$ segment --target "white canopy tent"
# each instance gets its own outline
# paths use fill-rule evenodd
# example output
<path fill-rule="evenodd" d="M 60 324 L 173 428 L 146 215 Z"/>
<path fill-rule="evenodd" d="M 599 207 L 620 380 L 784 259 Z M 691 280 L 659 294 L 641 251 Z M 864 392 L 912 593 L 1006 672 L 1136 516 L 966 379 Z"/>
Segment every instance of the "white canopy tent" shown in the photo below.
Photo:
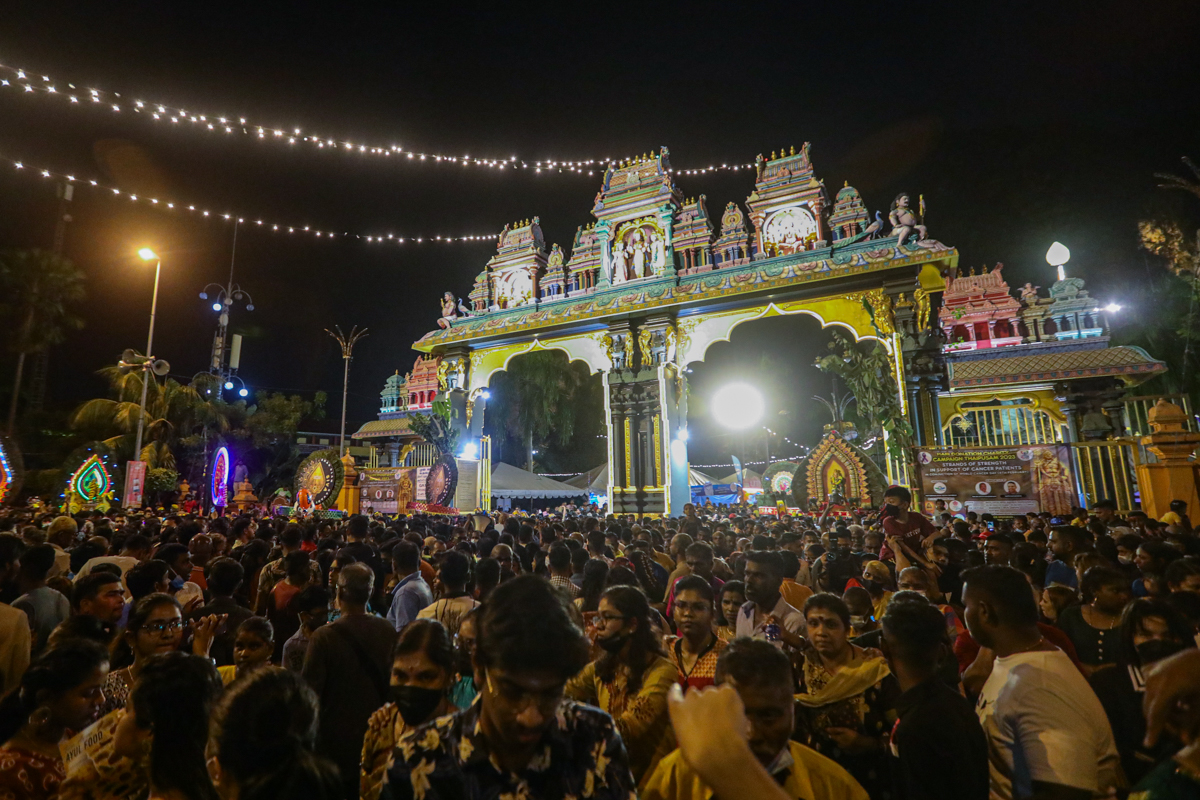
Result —
<path fill-rule="evenodd" d="M 605 464 L 569 479 L 565 483 L 587 491 L 592 494 L 603 495 L 607 493 L 608 487 L 608 465 Z M 689 485 L 693 486 L 700 485 L 710 485 L 718 482 L 711 477 L 694 469 L 689 469 Z"/>
<path fill-rule="evenodd" d="M 748 491 L 762 491 L 763 486 L 760 474 L 750 469 L 743 469 L 744 481 L 743 488 Z M 736 471 L 717 482 L 724 484 L 737 484 L 739 479 Z"/>
<path fill-rule="evenodd" d="M 503 462 L 498 462 L 492 470 L 491 483 L 491 493 L 493 497 L 504 498 L 556 499 L 578 497 L 586 493 L 586 490 L 523 470 Z"/>

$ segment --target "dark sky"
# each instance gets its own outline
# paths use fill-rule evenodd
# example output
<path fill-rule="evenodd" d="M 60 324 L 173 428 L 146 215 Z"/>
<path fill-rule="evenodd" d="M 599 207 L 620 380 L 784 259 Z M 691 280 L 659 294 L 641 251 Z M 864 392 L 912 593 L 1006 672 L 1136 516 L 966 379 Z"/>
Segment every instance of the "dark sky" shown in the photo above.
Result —
<path fill-rule="evenodd" d="M 925 195 L 931 235 L 959 248 L 965 266 L 1004 261 L 1011 282 L 1051 283 L 1043 252 L 1055 238 L 1072 248 L 1071 272 L 1086 278 L 1095 295 L 1115 298 L 1143 257 L 1136 248 L 1136 219 L 1175 206 L 1153 185 L 1152 172 L 1176 170 L 1181 155 L 1199 156 L 1195 34 L 1200 12 L 1195 2 L 977 3 L 644 4 L 627 9 L 605 4 L 426 4 L 68 3 L 47 1 L 7 9 L 0 32 L 0 63 L 199 111 L 249 117 L 353 141 L 396 142 L 409 149 L 527 160 L 631 155 L 667 145 L 677 169 L 753 159 L 755 154 L 812 141 L 814 166 L 833 193 L 846 180 L 859 188 L 873 214 L 902 189 Z M 223 210 L 343 231 L 463 234 L 497 233 L 506 222 L 539 214 L 548 239 L 568 248 L 576 226 L 587 222 L 599 177 L 543 175 L 387 160 L 266 144 L 247 137 L 202 134 L 0 90 L 0 154 Z M 239 237 L 236 280 L 255 297 L 256 311 L 235 317 L 234 329 L 246 333 L 242 374 L 254 388 L 338 393 L 342 366 L 325 326 L 368 325 L 351 377 L 351 420 L 373 417 L 385 375 L 412 365 L 411 343 L 434 325 L 441 291 L 465 295 L 494 248 L 491 242 L 413 247 L 298 241 L 252 229 Z M 205 367 L 214 315 L 196 292 L 228 275 L 231 228 L 80 191 L 65 251 L 89 274 L 88 326 L 53 353 L 51 398 L 68 405 L 101 390 L 92 373 L 130 346 L 143 348 L 152 277 L 130 254 L 148 242 L 165 254 L 157 351 L 182 376 Z M 55 220 L 51 183 L 0 169 L 0 246 L 49 246 Z M 720 346 L 810 364 L 824 344 L 814 325 L 800 325 Z M 712 214 L 752 191 L 751 172 L 679 177 L 685 195 L 706 193 Z M 795 406 L 794 433 L 818 432 L 826 412 L 804 399 L 826 387 L 794 385 L 774 400 Z"/>

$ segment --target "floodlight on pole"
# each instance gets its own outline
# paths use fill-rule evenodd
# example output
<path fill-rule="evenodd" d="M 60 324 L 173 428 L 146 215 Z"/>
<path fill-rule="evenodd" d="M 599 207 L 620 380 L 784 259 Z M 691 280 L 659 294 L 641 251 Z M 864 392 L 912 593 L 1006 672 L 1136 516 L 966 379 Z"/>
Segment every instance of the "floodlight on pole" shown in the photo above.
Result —
<path fill-rule="evenodd" d="M 140 407 L 133 460 L 137 461 L 141 460 L 141 454 L 147 397 L 148 383 L 153 379 L 151 375 L 154 360 L 152 354 L 157 298 L 161 268 L 161 259 L 151 248 L 145 247 L 138 250 L 138 254 L 145 262 L 154 261 L 156 266 L 147 344 L 143 368 Z"/>
<path fill-rule="evenodd" d="M 720 424 L 733 430 L 743 430 L 756 424 L 762 417 L 765 404 L 761 393 L 755 388 L 745 383 L 732 383 L 721 388 L 714 394 L 711 402 L 713 418 Z"/>
<path fill-rule="evenodd" d="M 1048 250 L 1046 256 L 1047 263 L 1057 268 L 1057 279 L 1061 281 L 1066 279 L 1064 266 L 1070 260 L 1070 252 L 1068 248 L 1059 242 L 1055 241 Z"/>

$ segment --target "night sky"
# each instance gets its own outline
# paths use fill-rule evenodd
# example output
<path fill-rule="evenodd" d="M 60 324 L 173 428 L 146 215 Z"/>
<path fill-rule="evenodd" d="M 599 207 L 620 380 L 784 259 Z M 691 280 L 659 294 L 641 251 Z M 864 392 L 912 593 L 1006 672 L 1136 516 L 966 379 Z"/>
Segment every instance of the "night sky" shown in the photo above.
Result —
<path fill-rule="evenodd" d="M 676 169 L 752 161 L 756 154 L 811 141 L 815 170 L 832 195 L 847 180 L 861 191 L 872 215 L 901 190 L 925 194 L 931 236 L 960 248 L 963 266 L 1004 263 L 1011 284 L 1053 282 L 1044 251 L 1057 238 L 1073 251 L 1068 272 L 1086 278 L 1094 296 L 1119 300 L 1147 261 L 1137 247 L 1136 220 L 1187 206 L 1154 187 L 1153 171 L 1178 171 L 1181 155 L 1199 157 L 1197 3 L 1150 3 L 943 4 L 646 4 L 626 10 L 604 4 L 486 5 L 408 3 L 362 11 L 354 4 L 36 3 L 7 8 L 0 31 L 0 63 L 152 101 L 412 150 L 525 161 L 629 156 L 668 146 Z M 494 235 L 508 222 L 538 215 L 549 241 L 568 249 L 576 227 L 588 222 L 600 175 L 553 175 L 395 160 L 263 143 L 249 136 L 208 133 L 0 89 L 0 155 L 213 209 L 337 231 L 415 235 Z M 412 368 L 411 343 L 434 326 L 441 291 L 465 296 L 494 249 L 494 241 L 412 246 L 299 240 L 250 228 L 239 235 L 235 281 L 253 295 L 257 310 L 234 316 L 233 330 L 245 334 L 241 375 L 254 389 L 330 393 L 335 416 L 342 369 L 337 346 L 322 330 L 334 324 L 368 326 L 351 373 L 351 422 L 373 418 L 385 376 Z M 78 191 L 65 251 L 89 276 L 86 326 L 51 354 L 50 401 L 68 407 L 104 390 L 94 373 L 127 347 L 144 348 L 152 275 L 132 254 L 147 243 L 165 256 L 156 350 L 182 379 L 206 367 L 215 315 L 197 292 L 228 277 L 232 226 L 159 211 L 89 190 Z M 808 397 L 829 391 L 827 379 L 808 367 L 827 341 L 814 323 L 794 320 L 743 330 L 697 371 L 697 386 L 745 365 L 780 374 L 767 402 L 793 440 L 817 435 L 828 415 Z M 51 246 L 55 204 L 52 182 L 0 168 L 0 246 Z M 705 195 L 712 216 L 752 191 L 753 171 L 677 177 L 685 196 Z M 693 462 L 727 460 L 728 441 L 708 440 L 703 425 L 693 441 Z"/>

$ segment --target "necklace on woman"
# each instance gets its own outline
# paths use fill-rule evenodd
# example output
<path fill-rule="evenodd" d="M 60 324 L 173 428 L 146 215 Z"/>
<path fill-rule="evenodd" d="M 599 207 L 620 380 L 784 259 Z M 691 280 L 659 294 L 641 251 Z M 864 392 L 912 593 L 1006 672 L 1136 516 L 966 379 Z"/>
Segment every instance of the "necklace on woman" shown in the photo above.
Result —
<path fill-rule="evenodd" d="M 1094 603 L 1092 603 L 1087 606 L 1091 620 L 1087 620 L 1089 625 L 1095 628 L 1103 630 L 1110 630 L 1116 627 L 1119 622 L 1119 617 L 1110 617 L 1110 620 L 1106 626 L 1102 628 L 1092 622 L 1099 616 L 1110 616 L 1096 610 Z"/>

